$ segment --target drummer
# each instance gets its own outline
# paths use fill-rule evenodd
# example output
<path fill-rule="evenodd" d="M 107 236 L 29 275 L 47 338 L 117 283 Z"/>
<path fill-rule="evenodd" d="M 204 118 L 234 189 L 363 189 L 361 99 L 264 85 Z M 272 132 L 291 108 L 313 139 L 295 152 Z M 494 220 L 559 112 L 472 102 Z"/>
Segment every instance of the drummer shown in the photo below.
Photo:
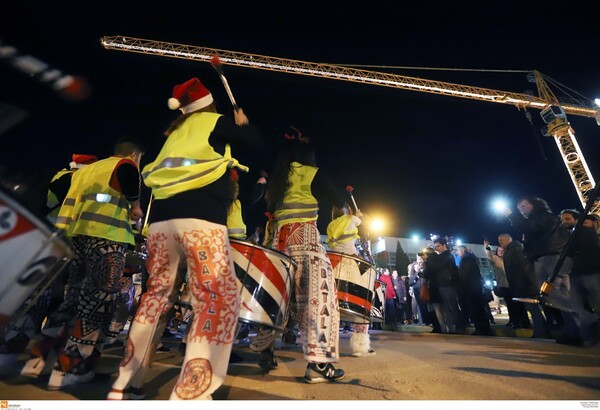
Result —
<path fill-rule="evenodd" d="M 187 276 L 194 316 L 188 334 L 186 352 L 180 375 L 171 393 L 170 400 L 211 400 L 211 394 L 222 385 L 225 379 L 240 307 L 240 300 L 226 223 L 228 206 L 231 202 L 230 192 L 230 169 L 235 168 L 249 170 L 231 156 L 231 146 L 259 150 L 263 147 L 262 137 L 256 128 L 250 124 L 242 109 L 233 110 L 233 119 L 217 113 L 212 95 L 196 77 L 173 87 L 173 97 L 169 99 L 169 108 L 183 112 L 166 133 L 167 138 L 157 158 L 143 169 L 144 183 L 152 189 L 154 199 L 150 215 L 147 246 L 149 255 L 147 265 L 150 276 L 147 290 L 136 313 L 128 338 L 125 356 L 119 368 L 119 374 L 107 398 L 115 400 L 144 397 L 143 387 L 145 373 L 153 352 L 152 346 L 160 336 L 159 321 L 172 305 L 182 278 L 177 271 L 180 262 L 187 264 Z"/>
<path fill-rule="evenodd" d="M 358 227 L 362 222 L 360 218 L 362 214 L 359 209 L 354 216 L 351 209 L 348 205 L 340 208 L 334 206 L 332 210 L 332 219 L 327 228 L 327 243 L 331 251 L 342 253 L 354 256 L 358 256 L 356 245 L 356 240 L 360 238 L 358 234 Z M 358 357 L 374 355 L 375 351 L 371 349 L 370 337 L 368 332 L 369 324 L 354 324 L 354 331 L 350 338 L 351 356 Z"/>
<path fill-rule="evenodd" d="M 331 263 L 322 244 L 317 224 L 319 201 L 328 199 L 334 206 L 343 207 L 346 203 L 343 197 L 335 188 L 325 173 L 316 167 L 315 154 L 309 137 L 305 135 L 297 128 L 289 126 L 284 132 L 282 140 L 285 145 L 281 151 L 265 195 L 269 210 L 274 212 L 277 228 L 273 242 L 276 249 L 290 256 L 298 264 L 295 276 L 297 310 L 304 356 L 308 363 L 304 378 L 306 383 L 320 383 L 341 380 L 344 376 L 344 371 L 333 366 L 339 359 L 339 310 L 337 294 Z"/>
<path fill-rule="evenodd" d="M 67 280 L 68 272 L 66 268 L 57 279 L 45 290 L 31 309 L 24 314 L 20 311 L 29 303 L 24 303 L 20 309 L 13 315 L 13 319 L 0 330 L 0 366 L 7 365 L 16 361 L 18 355 L 24 352 L 30 340 L 41 332 L 42 324 L 48 315 L 59 307 L 63 300 L 65 284 Z M 48 187 L 46 205 L 46 216 L 51 223 L 55 223 L 61 205 L 66 196 L 71 185 L 71 180 L 74 172 L 98 160 L 97 156 L 85 154 L 72 154 L 71 161 L 68 168 L 63 168 L 52 177 Z"/>

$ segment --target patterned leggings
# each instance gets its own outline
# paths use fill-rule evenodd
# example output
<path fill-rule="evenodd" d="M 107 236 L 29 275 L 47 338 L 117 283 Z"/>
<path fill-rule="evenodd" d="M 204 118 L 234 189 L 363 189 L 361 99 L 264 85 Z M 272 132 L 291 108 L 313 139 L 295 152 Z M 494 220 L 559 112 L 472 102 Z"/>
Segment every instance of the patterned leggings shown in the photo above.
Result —
<path fill-rule="evenodd" d="M 337 292 L 331 264 L 324 248 L 315 221 L 303 223 L 291 223 L 278 227 L 274 240 L 278 250 L 290 256 L 298 264 L 295 276 L 295 289 L 297 308 L 297 319 L 302 337 L 303 351 L 304 357 L 307 361 L 320 363 L 339 362 L 339 310 Z"/>
<path fill-rule="evenodd" d="M 121 363 L 117 380 L 113 383 L 113 389 L 122 390 L 132 386 L 138 388 L 143 386 L 145 372 L 151 362 L 156 343 L 164 328 L 166 314 L 173 304 L 182 281 L 186 279 L 186 270 L 179 270 L 180 263 L 187 268 L 187 281 L 194 315 L 188 331 L 186 353 L 179 378 L 169 399 L 210 399 L 213 392 L 222 385 L 225 379 L 239 313 L 240 298 L 226 226 L 196 219 L 174 219 L 150 224 L 147 243 L 149 255 L 147 266 L 149 274 L 148 289 L 143 296 L 131 327 L 124 358 Z"/>
<path fill-rule="evenodd" d="M 66 344 L 55 365 L 56 369 L 75 374 L 83 374 L 93 369 L 99 360 L 103 342 L 114 313 L 115 300 L 120 288 L 119 283 L 125 264 L 125 252 L 128 245 L 104 239 L 86 236 L 76 236 L 71 239 L 74 253 L 74 258 L 70 266 L 68 282 L 64 300 L 58 309 L 50 314 L 42 331 L 43 338 L 32 348 L 32 355 L 46 357 L 51 348 L 59 348 L 64 344 L 67 337 Z"/>

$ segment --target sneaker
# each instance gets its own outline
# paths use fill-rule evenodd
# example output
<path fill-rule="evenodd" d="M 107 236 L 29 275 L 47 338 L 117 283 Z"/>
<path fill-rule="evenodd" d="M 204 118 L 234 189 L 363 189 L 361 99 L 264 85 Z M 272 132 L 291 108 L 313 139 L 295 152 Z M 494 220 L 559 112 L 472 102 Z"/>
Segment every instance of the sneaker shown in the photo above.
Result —
<path fill-rule="evenodd" d="M 261 353 L 260 362 L 259 360 L 258 364 L 263 370 L 267 372 L 278 368 L 278 363 L 275 357 L 273 352 L 269 350 L 268 350 Z"/>
<path fill-rule="evenodd" d="M 369 356 L 373 356 L 377 353 L 374 350 L 370 349 L 366 352 L 356 352 L 351 354 L 352 357 L 362 357 Z"/>
<path fill-rule="evenodd" d="M 42 357 L 36 357 L 38 356 L 28 359 L 21 371 L 22 376 L 32 377 L 36 378 L 41 374 L 45 367 L 46 363 L 45 359 Z"/>
<path fill-rule="evenodd" d="M 84 384 L 88 384 L 89 382 L 93 381 L 96 375 L 95 371 L 90 371 L 81 375 L 69 373 L 54 369 L 50 377 L 48 384 L 48 389 L 53 391 L 76 386 L 80 386 Z"/>
<path fill-rule="evenodd" d="M 141 400 L 146 399 L 147 395 L 146 391 L 142 388 L 130 387 L 124 390 L 114 389 L 113 387 L 107 396 L 107 400 Z"/>
<path fill-rule="evenodd" d="M 345 372 L 341 369 L 335 369 L 331 363 L 308 363 L 304 378 L 307 383 L 312 384 L 321 383 L 339 380 L 343 379 Z"/>

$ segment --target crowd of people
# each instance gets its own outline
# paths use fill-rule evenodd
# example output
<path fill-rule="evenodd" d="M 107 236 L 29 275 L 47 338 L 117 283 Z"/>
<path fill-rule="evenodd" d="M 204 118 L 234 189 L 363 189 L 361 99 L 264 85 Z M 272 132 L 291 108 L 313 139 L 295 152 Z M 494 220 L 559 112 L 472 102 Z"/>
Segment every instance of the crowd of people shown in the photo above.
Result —
<path fill-rule="evenodd" d="M 193 314 L 189 316 L 180 375 L 171 393 L 170 399 L 208 399 L 224 382 L 239 326 L 240 290 L 232 257 L 230 238 L 252 241 L 287 255 L 294 262 L 293 307 L 283 323 L 287 329 L 298 328 L 306 368 L 303 381 L 313 384 L 341 380 L 346 372 L 337 366 L 340 355 L 339 340 L 340 318 L 336 280 L 317 225 L 321 203 L 333 204 L 333 219 L 326 232 L 330 250 L 359 257 L 356 246 L 362 214 L 351 207 L 324 171 L 318 168 L 311 137 L 292 125 L 280 133 L 282 146 L 271 173 L 263 172 L 248 202 L 254 205 L 261 197 L 268 216 L 266 226 L 247 237 L 237 173 L 249 170 L 234 157 L 235 152 L 261 151 L 264 138 L 240 108 L 234 110 L 233 118 L 217 113 L 212 95 L 197 78 L 175 86 L 168 107 L 182 112 L 165 133 L 165 142 L 156 158 L 140 170 L 144 146 L 130 138 L 117 141 L 113 155 L 100 160 L 92 155 L 74 155 L 71 169 L 61 170 L 50 182 L 47 207 L 48 219 L 66 233 L 75 254 L 68 271 L 39 298 L 36 308 L 16 315 L 1 331 L 0 364 L 14 362 L 34 340 L 20 374 L 37 378 L 51 365 L 48 389 L 62 389 L 98 381 L 97 367 L 105 345 L 115 342 L 129 315 L 134 315 L 129 327 L 119 372 L 106 399 L 117 400 L 145 398 L 144 378 L 184 282 Z M 494 253 L 489 242 L 485 243 L 496 279 L 495 293 L 506 301 L 512 328 L 534 328 L 534 337 L 553 337 L 559 342 L 586 346 L 597 343 L 600 306 L 600 247 L 597 218 L 568 209 L 556 217 L 542 199 L 527 196 L 517 203 L 518 213 L 505 209 L 505 215 L 523 236 L 522 243 L 503 233 L 498 238 L 498 247 Z M 444 238 L 438 238 L 401 272 L 382 269 L 378 279 L 385 287 L 385 329 L 394 330 L 398 323 L 430 324 L 436 333 L 464 333 L 472 323 L 476 335 L 491 335 L 489 301 L 476 257 L 465 246 L 458 246 L 455 259 Z M 147 253 L 141 299 L 132 313 L 131 297 L 132 278 L 126 274 L 127 253 L 142 240 Z M 542 304 L 514 302 L 513 298 L 535 298 L 568 243 L 572 228 L 580 217 L 585 219 L 554 282 L 554 290 Z M 375 354 L 370 342 L 368 323 L 352 323 L 351 356 L 361 357 Z M 265 328 L 259 330 L 263 369 L 277 368 L 273 343 L 279 332 Z M 153 192 L 146 216 L 140 206 L 141 182 Z"/>

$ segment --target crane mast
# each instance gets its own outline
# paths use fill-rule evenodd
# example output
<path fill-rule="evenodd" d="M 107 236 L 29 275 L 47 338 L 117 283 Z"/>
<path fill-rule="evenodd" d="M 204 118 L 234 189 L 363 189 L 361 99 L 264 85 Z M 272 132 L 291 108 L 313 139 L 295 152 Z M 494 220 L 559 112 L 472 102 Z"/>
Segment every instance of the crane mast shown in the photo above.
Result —
<path fill-rule="evenodd" d="M 210 62 L 215 54 L 225 64 L 242 67 L 332 79 L 429 93 L 511 105 L 521 109 L 533 108 L 541 110 L 542 117 L 547 126 L 548 134 L 554 138 L 584 208 L 589 191 L 595 187 L 595 183 L 576 140 L 574 131 L 566 119 L 566 114 L 595 118 L 600 125 L 600 108 L 589 105 L 559 102 L 549 89 L 538 72 L 534 72 L 540 96 L 504 91 L 412 77 L 335 65 L 280 58 L 218 49 L 122 36 L 106 36 L 101 38 L 101 43 L 104 48 L 109 49 L 197 61 Z M 600 200 L 592 208 L 591 213 L 600 214 Z"/>

